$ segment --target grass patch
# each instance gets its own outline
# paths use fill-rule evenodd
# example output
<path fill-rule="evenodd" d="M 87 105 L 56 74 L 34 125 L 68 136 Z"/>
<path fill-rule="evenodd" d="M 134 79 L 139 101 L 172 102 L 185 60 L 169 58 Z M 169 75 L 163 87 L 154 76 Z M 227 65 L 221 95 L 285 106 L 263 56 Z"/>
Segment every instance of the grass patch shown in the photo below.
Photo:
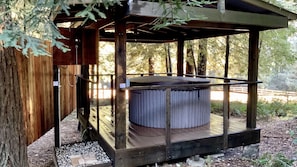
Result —
<path fill-rule="evenodd" d="M 245 116 L 246 114 L 246 104 L 244 103 L 239 102 L 235 101 L 231 102 L 230 103 L 230 112 L 231 116 L 240 117 Z M 212 101 L 211 104 L 211 112 L 218 115 L 223 115 L 223 102 L 221 101 Z"/>

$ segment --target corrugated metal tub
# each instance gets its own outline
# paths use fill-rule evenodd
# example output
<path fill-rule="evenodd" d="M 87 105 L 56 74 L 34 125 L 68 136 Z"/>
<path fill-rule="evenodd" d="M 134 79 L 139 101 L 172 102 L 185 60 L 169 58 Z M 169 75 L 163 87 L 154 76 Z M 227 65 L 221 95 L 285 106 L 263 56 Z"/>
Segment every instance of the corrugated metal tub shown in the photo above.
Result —
<path fill-rule="evenodd" d="M 171 128 L 188 128 L 197 127 L 209 123 L 210 119 L 210 87 L 193 88 L 193 89 L 178 87 L 180 88 L 172 89 L 171 94 Z M 166 108 L 166 94 L 165 90 L 131 90 L 129 98 L 129 119 L 132 123 L 143 126 L 147 127 L 158 128 L 165 128 Z M 130 81 L 131 86 L 158 85 L 164 85 L 198 83 L 209 83 L 209 80 L 200 78 L 178 77 L 156 76 L 148 76 L 144 77 L 132 78 Z"/>

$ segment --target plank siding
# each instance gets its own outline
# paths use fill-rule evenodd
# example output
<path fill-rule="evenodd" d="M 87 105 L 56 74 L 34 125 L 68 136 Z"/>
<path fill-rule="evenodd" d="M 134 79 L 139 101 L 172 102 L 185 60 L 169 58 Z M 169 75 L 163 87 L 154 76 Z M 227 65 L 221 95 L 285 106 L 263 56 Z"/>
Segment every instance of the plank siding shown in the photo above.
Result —
<path fill-rule="evenodd" d="M 52 57 L 48 56 L 43 56 L 35 57 L 32 55 L 28 55 L 28 57 L 23 56 L 20 52 L 16 52 L 17 61 L 18 67 L 18 72 L 20 79 L 20 83 L 22 100 L 25 125 L 27 136 L 27 144 L 29 145 L 40 137 L 53 127 L 54 123 L 54 108 L 53 95 L 53 61 Z M 70 83 L 75 84 L 75 78 L 74 74 L 76 70 L 74 66 L 61 66 L 61 79 L 62 77 L 61 86 L 62 95 L 61 98 L 61 118 L 65 117 L 71 112 L 72 112 L 76 105 L 75 96 L 76 95 L 75 86 L 69 86 Z M 50 45 L 48 51 L 52 52 Z"/>

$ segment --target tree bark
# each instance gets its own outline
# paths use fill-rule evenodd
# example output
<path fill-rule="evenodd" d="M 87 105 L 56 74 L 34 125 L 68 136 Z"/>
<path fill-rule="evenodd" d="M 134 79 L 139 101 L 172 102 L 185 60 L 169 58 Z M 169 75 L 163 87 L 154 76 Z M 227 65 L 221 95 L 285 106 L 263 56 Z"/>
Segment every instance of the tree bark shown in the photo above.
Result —
<path fill-rule="evenodd" d="M 0 102 L 1 106 L 0 111 L 0 128 L 1 126 L 0 135 L 0 166 L 17 167 L 28 167 L 27 154 L 27 150 L 24 123 L 22 108 L 22 102 L 20 89 L 19 78 L 17 69 L 16 56 L 15 50 L 12 48 L 4 48 L 0 47 L 0 95 Z"/>
<path fill-rule="evenodd" d="M 195 61 L 193 47 L 193 43 L 192 41 L 188 41 L 186 47 L 187 56 L 186 59 L 186 76 L 193 77 L 194 71 L 196 64 L 195 66 Z"/>
<path fill-rule="evenodd" d="M 172 65 L 171 58 L 170 49 L 170 45 L 171 44 L 167 43 L 165 44 L 164 44 L 166 52 L 166 70 L 167 76 L 172 76 Z"/>
<path fill-rule="evenodd" d="M 197 62 L 198 66 L 198 75 L 206 75 L 206 71 L 207 59 L 207 38 L 203 39 L 200 39 L 199 42 L 199 51 L 198 64 Z"/>
<path fill-rule="evenodd" d="M 225 64 L 224 77 L 227 78 L 228 78 L 229 66 L 229 62 L 230 48 L 230 36 L 228 36 L 230 35 L 226 36 L 226 43 L 225 58 Z"/>
<path fill-rule="evenodd" d="M 150 56 L 148 60 L 149 66 L 149 72 L 148 70 L 149 74 L 150 75 L 154 75 L 155 72 L 154 67 L 155 62 L 153 56 Z"/>

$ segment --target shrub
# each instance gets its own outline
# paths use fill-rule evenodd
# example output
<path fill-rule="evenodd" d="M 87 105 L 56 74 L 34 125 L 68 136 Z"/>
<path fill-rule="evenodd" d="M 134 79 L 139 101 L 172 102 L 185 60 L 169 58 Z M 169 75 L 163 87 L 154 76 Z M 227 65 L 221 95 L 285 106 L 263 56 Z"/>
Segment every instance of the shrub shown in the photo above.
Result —
<path fill-rule="evenodd" d="M 256 166 L 261 167 L 288 167 L 292 166 L 294 161 L 290 159 L 289 159 L 284 155 L 280 153 L 279 153 L 275 155 L 267 153 L 265 153 L 260 157 L 254 161 L 253 161 Z"/>

